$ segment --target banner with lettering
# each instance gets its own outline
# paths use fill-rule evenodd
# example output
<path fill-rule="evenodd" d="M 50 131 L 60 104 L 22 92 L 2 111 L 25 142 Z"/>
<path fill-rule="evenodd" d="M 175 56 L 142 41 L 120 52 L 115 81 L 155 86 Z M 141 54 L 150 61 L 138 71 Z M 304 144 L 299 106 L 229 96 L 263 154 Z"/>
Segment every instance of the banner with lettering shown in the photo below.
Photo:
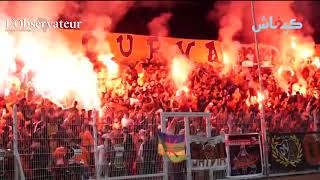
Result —
<path fill-rule="evenodd" d="M 162 56 L 167 54 L 175 48 L 177 53 L 183 54 L 191 60 L 202 63 L 218 62 L 218 61 L 222 62 L 222 53 L 219 41 L 213 40 L 201 40 L 178 38 L 149 36 L 119 33 L 109 33 L 105 36 L 110 46 L 111 51 L 114 56 L 114 60 L 120 62 L 128 62 L 139 61 L 142 59 L 149 59 L 155 56 Z M 74 49 L 82 50 L 86 48 L 86 46 L 90 46 L 90 42 L 94 42 L 96 40 L 90 31 L 72 30 L 63 30 L 62 32 L 64 36 L 68 41 L 70 47 Z"/>
<path fill-rule="evenodd" d="M 207 167 L 217 169 L 225 169 L 226 167 L 226 153 L 224 140 L 224 136 L 218 136 L 208 138 L 199 136 L 191 136 L 191 142 L 193 143 L 190 143 L 191 152 L 192 166 L 195 167 L 201 167 L 205 168 Z"/>
<path fill-rule="evenodd" d="M 110 44 L 112 53 L 114 54 L 114 59 L 119 60 L 125 61 L 136 60 L 140 60 L 144 58 L 151 59 L 156 55 L 160 56 L 168 53 L 173 48 L 175 47 L 179 50 L 176 52 L 183 54 L 191 60 L 202 63 L 217 61 L 221 55 L 220 45 L 219 41 L 209 40 L 198 40 L 177 38 L 165 37 L 160 37 L 126 34 L 113 33 L 106 36 Z"/>
<path fill-rule="evenodd" d="M 262 169 L 262 154 L 260 136 L 258 133 L 252 133 L 248 134 L 244 134 L 234 135 L 230 134 L 226 135 L 226 139 L 225 143 L 226 143 L 228 167 L 227 172 L 227 177 L 234 177 L 244 179 L 242 178 L 258 177 L 263 174 Z"/>
<path fill-rule="evenodd" d="M 271 173 L 279 173 L 291 171 L 299 171 L 310 170 L 315 169 L 320 167 L 320 133 L 288 133 L 284 134 L 269 134 L 270 147 L 270 151 L 269 156 L 271 167 Z"/>
<path fill-rule="evenodd" d="M 183 54 L 193 61 L 203 63 L 219 62 L 222 63 L 223 59 L 222 55 L 221 42 L 216 40 L 201 40 L 178 38 L 149 36 L 120 33 L 109 33 L 105 36 L 110 46 L 111 51 L 114 55 L 114 60 L 118 62 L 124 62 L 122 63 L 137 61 L 148 58 L 149 59 L 155 56 L 161 56 L 161 54 L 166 54 L 175 47 L 177 48 L 177 53 Z M 83 51 L 88 45 L 90 41 L 95 41 L 91 31 L 66 29 L 56 30 L 62 34 L 70 48 L 76 51 Z M 254 44 L 241 44 L 238 55 L 238 66 L 252 67 L 257 66 L 255 48 Z M 279 49 L 274 46 L 259 44 L 259 53 L 261 57 L 262 67 L 272 67 L 273 61 L 279 54 Z M 315 44 L 315 55 L 320 57 L 320 44 Z"/>

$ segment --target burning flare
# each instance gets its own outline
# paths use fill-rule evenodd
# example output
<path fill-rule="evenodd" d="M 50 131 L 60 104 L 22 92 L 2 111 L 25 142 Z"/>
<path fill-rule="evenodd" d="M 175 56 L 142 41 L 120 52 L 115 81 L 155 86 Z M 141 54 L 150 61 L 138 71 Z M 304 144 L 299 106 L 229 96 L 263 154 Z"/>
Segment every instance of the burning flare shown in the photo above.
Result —
<path fill-rule="evenodd" d="M 319 69 L 320 67 L 320 62 L 319 57 L 315 57 L 312 63 L 314 65 Z"/>
<path fill-rule="evenodd" d="M 259 108 L 261 109 L 262 108 L 262 104 L 265 99 L 266 101 L 266 97 L 265 97 L 266 94 L 267 97 L 268 93 L 266 90 L 265 94 L 265 95 L 260 91 L 257 91 L 257 96 L 251 96 L 249 92 L 247 92 L 248 96 L 248 97 L 245 102 L 248 107 L 250 107 L 252 105 L 259 104 Z"/>
<path fill-rule="evenodd" d="M 15 57 L 14 38 L 14 37 L 8 34 L 9 33 L 5 31 L 1 31 L 0 34 L 0 49 L 2 50 L 0 62 L 0 94 L 3 94 L 5 89 L 8 84 L 8 79 L 9 79 L 13 76 L 10 74 L 16 71 Z"/>
<path fill-rule="evenodd" d="M 307 81 L 303 75 L 304 68 L 309 66 L 310 64 L 314 65 L 318 68 L 319 62 L 319 58 L 312 58 L 315 52 L 314 45 L 314 41 L 309 37 L 305 37 L 299 34 L 291 34 L 288 36 L 283 37 L 280 40 L 281 47 L 279 56 L 275 62 L 275 68 L 277 69 L 274 74 L 276 82 L 277 82 L 278 86 L 282 88 L 285 92 L 289 92 L 289 88 L 292 88 L 291 95 L 295 95 L 298 92 L 303 95 L 307 95 L 311 87 L 308 87 Z M 290 72 L 291 76 L 286 73 L 286 72 Z M 295 83 L 291 86 L 292 81 Z"/>
<path fill-rule="evenodd" d="M 106 64 L 107 70 L 107 75 L 108 79 L 113 79 L 118 77 L 119 73 L 119 66 L 116 62 L 112 60 L 113 55 L 109 55 L 105 54 L 104 55 L 100 55 L 98 59 L 104 63 L 105 66 Z"/>
<path fill-rule="evenodd" d="M 174 57 L 172 61 L 171 72 L 172 78 L 176 85 L 176 86 L 178 89 L 184 86 L 188 79 L 188 77 L 193 68 L 193 66 L 192 66 L 187 58 L 183 56 L 176 56 L 178 57 Z"/>
<path fill-rule="evenodd" d="M 93 66 L 89 60 L 83 55 L 80 53 L 73 53 L 65 42 L 65 39 L 57 33 L 51 32 L 47 32 L 44 34 L 38 33 L 36 34 L 31 32 L 15 33 L 14 36 L 6 32 L 0 32 L 0 40 L 2 40 L 1 47 L 3 51 L 2 59 L 0 62 L 0 82 L 2 93 L 4 89 L 6 96 L 11 90 L 10 88 L 5 90 L 5 87 L 10 87 L 10 81 L 11 77 L 16 77 L 14 84 L 29 83 L 28 80 L 32 84 L 36 94 L 49 99 L 53 102 L 62 107 L 66 107 L 72 105 L 69 103 L 65 103 L 68 98 L 72 98 L 78 101 L 80 106 L 87 109 L 98 108 L 100 105 L 100 101 L 97 80 L 97 75 L 93 70 Z M 22 77 L 12 75 L 17 71 L 15 61 L 16 58 L 24 64 L 21 71 Z M 32 72 L 32 76 L 29 80 L 27 76 L 28 72 Z M 55 45 L 59 43 L 59 47 Z"/>

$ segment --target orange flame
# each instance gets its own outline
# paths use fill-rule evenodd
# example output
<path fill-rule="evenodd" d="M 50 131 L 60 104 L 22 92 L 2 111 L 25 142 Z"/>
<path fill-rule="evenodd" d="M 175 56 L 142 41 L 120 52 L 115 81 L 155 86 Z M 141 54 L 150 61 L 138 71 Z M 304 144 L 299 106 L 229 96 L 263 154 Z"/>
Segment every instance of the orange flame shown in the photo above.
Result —
<path fill-rule="evenodd" d="M 225 52 L 223 54 L 223 63 L 226 65 L 230 63 L 229 55 Z"/>
<path fill-rule="evenodd" d="M 283 71 L 283 66 L 280 66 L 277 71 L 278 75 L 281 75 Z"/>
<path fill-rule="evenodd" d="M 264 95 L 259 91 L 257 93 L 257 102 L 260 103 L 265 99 Z"/>
<path fill-rule="evenodd" d="M 314 65 L 319 69 L 320 67 L 320 62 L 319 57 L 315 57 L 312 63 Z"/>
<path fill-rule="evenodd" d="M 175 83 L 177 87 L 177 88 L 181 88 L 187 82 L 188 78 L 189 75 L 192 70 L 193 66 L 191 65 L 189 60 L 183 56 L 177 56 L 179 57 L 174 57 L 172 61 L 171 71 L 171 75 L 173 80 Z"/>
<path fill-rule="evenodd" d="M 102 54 L 104 55 L 100 55 L 98 59 L 103 62 L 106 66 L 108 71 L 108 78 L 111 79 L 118 77 L 119 73 L 119 66 L 116 62 L 112 60 L 113 55 Z"/>
<path fill-rule="evenodd" d="M 188 94 L 189 92 L 189 88 L 186 86 L 184 86 L 182 87 L 176 91 L 176 96 L 180 96 L 182 92 L 184 92 Z"/>
<path fill-rule="evenodd" d="M 262 103 L 266 98 L 264 94 L 260 91 L 257 91 L 257 96 L 253 96 L 249 95 L 245 102 L 248 107 L 252 105 L 259 104 L 259 108 L 261 109 L 262 107 Z M 266 94 L 267 96 L 267 91 Z"/>
<path fill-rule="evenodd" d="M 294 76 L 295 73 L 294 72 L 291 68 L 287 67 L 288 68 L 284 68 L 282 65 L 278 68 L 277 73 L 279 75 L 280 75 L 285 71 L 290 71 L 292 77 L 293 76 Z"/>
<path fill-rule="evenodd" d="M 296 39 L 293 35 L 291 38 L 291 47 L 294 49 L 296 49 L 297 45 L 296 43 Z"/>
<path fill-rule="evenodd" d="M 222 74 L 226 74 L 230 72 L 234 67 L 235 63 L 236 65 L 238 54 L 238 49 L 240 49 L 240 44 L 236 42 L 232 42 L 228 41 L 230 42 L 223 42 L 222 46 L 222 50 L 223 64 Z"/>
<path fill-rule="evenodd" d="M 292 95 L 296 95 L 297 92 L 302 93 L 300 94 L 306 95 L 307 91 L 305 86 L 301 85 L 300 85 L 297 83 L 296 83 L 292 85 Z"/>
<path fill-rule="evenodd" d="M 57 35 L 55 36 L 55 40 L 60 46 L 53 46 L 51 40 L 52 35 L 49 31 L 48 33 L 39 35 L 40 34 L 26 35 L 22 36 L 17 40 L 16 51 L 17 55 L 25 65 L 22 70 L 22 74 L 31 71 L 34 75 L 31 80 L 30 80 L 37 94 L 49 99 L 56 104 L 62 107 L 66 107 L 70 106 L 73 100 L 78 100 L 80 108 L 91 109 L 100 107 L 100 102 L 97 79 L 97 75 L 93 70 L 93 64 L 81 53 L 75 53 L 71 51 L 63 38 Z"/>
<path fill-rule="evenodd" d="M 6 96 L 9 96 L 10 93 L 10 89 L 8 88 L 6 88 L 4 92 L 5 97 Z"/>
<path fill-rule="evenodd" d="M 296 78 L 298 79 L 298 83 L 292 86 L 292 94 L 296 94 L 298 92 L 304 95 L 308 94 L 311 87 L 308 87 L 308 85 L 302 74 L 303 69 L 311 63 L 310 61 L 315 52 L 313 39 L 310 37 L 306 37 L 300 34 L 297 34 L 289 36 L 285 36 L 280 40 L 281 46 L 279 60 L 274 62 L 277 69 L 274 74 L 276 82 L 278 83 L 278 86 L 282 88 L 285 92 L 289 92 L 290 82 Z M 287 72 L 285 71 L 289 71 L 294 79 L 286 76 L 283 76 L 283 72 Z M 314 57 L 312 64 L 316 66 L 320 65 L 318 60 Z M 289 43 L 289 48 L 288 46 Z"/>

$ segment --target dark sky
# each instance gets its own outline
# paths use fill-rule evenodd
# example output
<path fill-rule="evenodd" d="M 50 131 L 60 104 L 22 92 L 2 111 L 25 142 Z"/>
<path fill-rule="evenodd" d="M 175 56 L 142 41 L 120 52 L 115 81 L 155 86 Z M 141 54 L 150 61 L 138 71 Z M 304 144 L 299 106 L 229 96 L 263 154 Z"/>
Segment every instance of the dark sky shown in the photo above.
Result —
<path fill-rule="evenodd" d="M 159 16 L 162 12 L 171 12 L 173 15 L 170 20 L 169 23 L 170 32 L 169 36 L 174 37 L 182 38 L 201 39 L 218 39 L 218 22 L 209 22 L 207 17 L 209 12 L 213 7 L 214 1 L 202 1 L 198 2 L 194 1 L 186 1 L 184 2 L 176 2 L 175 6 L 170 7 L 146 8 L 142 7 L 134 8 L 130 9 L 126 15 L 117 25 L 114 30 L 114 32 L 125 33 L 129 33 L 145 35 L 149 35 L 147 24 L 155 17 Z M 316 43 L 320 43 L 320 20 L 319 22 L 320 14 L 320 2 L 312 1 L 311 4 L 311 10 L 312 11 L 308 10 L 309 16 L 309 21 L 315 30 L 313 36 L 316 42 Z M 298 4 L 297 9 L 299 11 L 304 11 L 302 10 Z"/>
<path fill-rule="evenodd" d="M 184 2 L 177 2 L 173 7 L 145 8 L 134 8 L 130 9 L 124 18 L 119 22 L 113 32 L 129 33 L 147 35 L 149 35 L 147 24 L 154 18 L 165 12 L 171 12 L 173 15 L 170 20 L 169 23 L 170 32 L 169 36 L 174 37 L 184 38 L 201 39 L 217 39 L 217 32 L 218 28 L 214 23 L 207 21 L 207 16 L 212 7 L 214 1 L 205 1 L 197 2 L 188 1 Z"/>

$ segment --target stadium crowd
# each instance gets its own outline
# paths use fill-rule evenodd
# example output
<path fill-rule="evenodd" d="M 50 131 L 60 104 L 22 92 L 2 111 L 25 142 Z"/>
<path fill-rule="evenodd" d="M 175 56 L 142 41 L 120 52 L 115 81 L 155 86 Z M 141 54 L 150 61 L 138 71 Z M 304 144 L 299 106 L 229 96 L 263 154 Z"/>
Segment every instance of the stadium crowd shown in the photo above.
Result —
<path fill-rule="evenodd" d="M 98 142 L 97 146 L 98 162 L 94 163 L 94 143 L 93 114 L 92 110 L 79 109 L 76 100 L 73 107 L 64 109 L 47 100 L 34 94 L 32 87 L 21 86 L 19 90 L 12 90 L 9 95 L 0 99 L 0 112 L 2 112 L 0 130 L 0 149 L 13 149 L 13 112 L 12 108 L 13 104 L 17 103 L 18 135 L 18 145 L 23 169 L 27 179 L 76 179 L 94 177 L 96 163 L 100 176 L 120 176 L 156 173 L 161 171 L 161 159 L 157 153 L 157 134 L 160 130 L 160 112 L 211 112 L 212 136 L 227 133 L 236 133 L 259 132 L 260 128 L 261 109 L 259 103 L 251 104 L 246 103 L 247 96 L 257 96 L 257 89 L 250 85 L 253 81 L 258 82 L 257 68 L 246 68 L 246 70 L 236 70 L 227 76 L 221 76 L 218 69 L 206 64 L 197 64 L 196 68 L 191 72 L 186 86 L 188 90 L 178 92 L 170 75 L 170 68 L 159 60 L 155 59 L 129 65 L 121 78 L 121 87 L 104 89 L 102 99 L 102 110 L 97 115 L 97 126 Z M 320 101 L 312 96 L 299 94 L 289 95 L 279 87 L 270 69 L 263 69 L 263 83 L 268 95 L 265 99 L 265 116 L 268 132 L 299 132 L 316 131 L 320 116 Z M 168 133 L 175 134 L 183 133 L 183 119 L 170 118 L 168 122 Z M 193 134 L 205 132 L 205 122 L 200 119 L 191 119 L 191 133 Z M 311 72 L 306 79 L 311 80 L 310 84 L 314 87 L 320 87 L 320 80 L 316 78 L 310 79 Z M 12 177 L 12 173 L 7 170 L 2 169 L 2 176 Z"/>

